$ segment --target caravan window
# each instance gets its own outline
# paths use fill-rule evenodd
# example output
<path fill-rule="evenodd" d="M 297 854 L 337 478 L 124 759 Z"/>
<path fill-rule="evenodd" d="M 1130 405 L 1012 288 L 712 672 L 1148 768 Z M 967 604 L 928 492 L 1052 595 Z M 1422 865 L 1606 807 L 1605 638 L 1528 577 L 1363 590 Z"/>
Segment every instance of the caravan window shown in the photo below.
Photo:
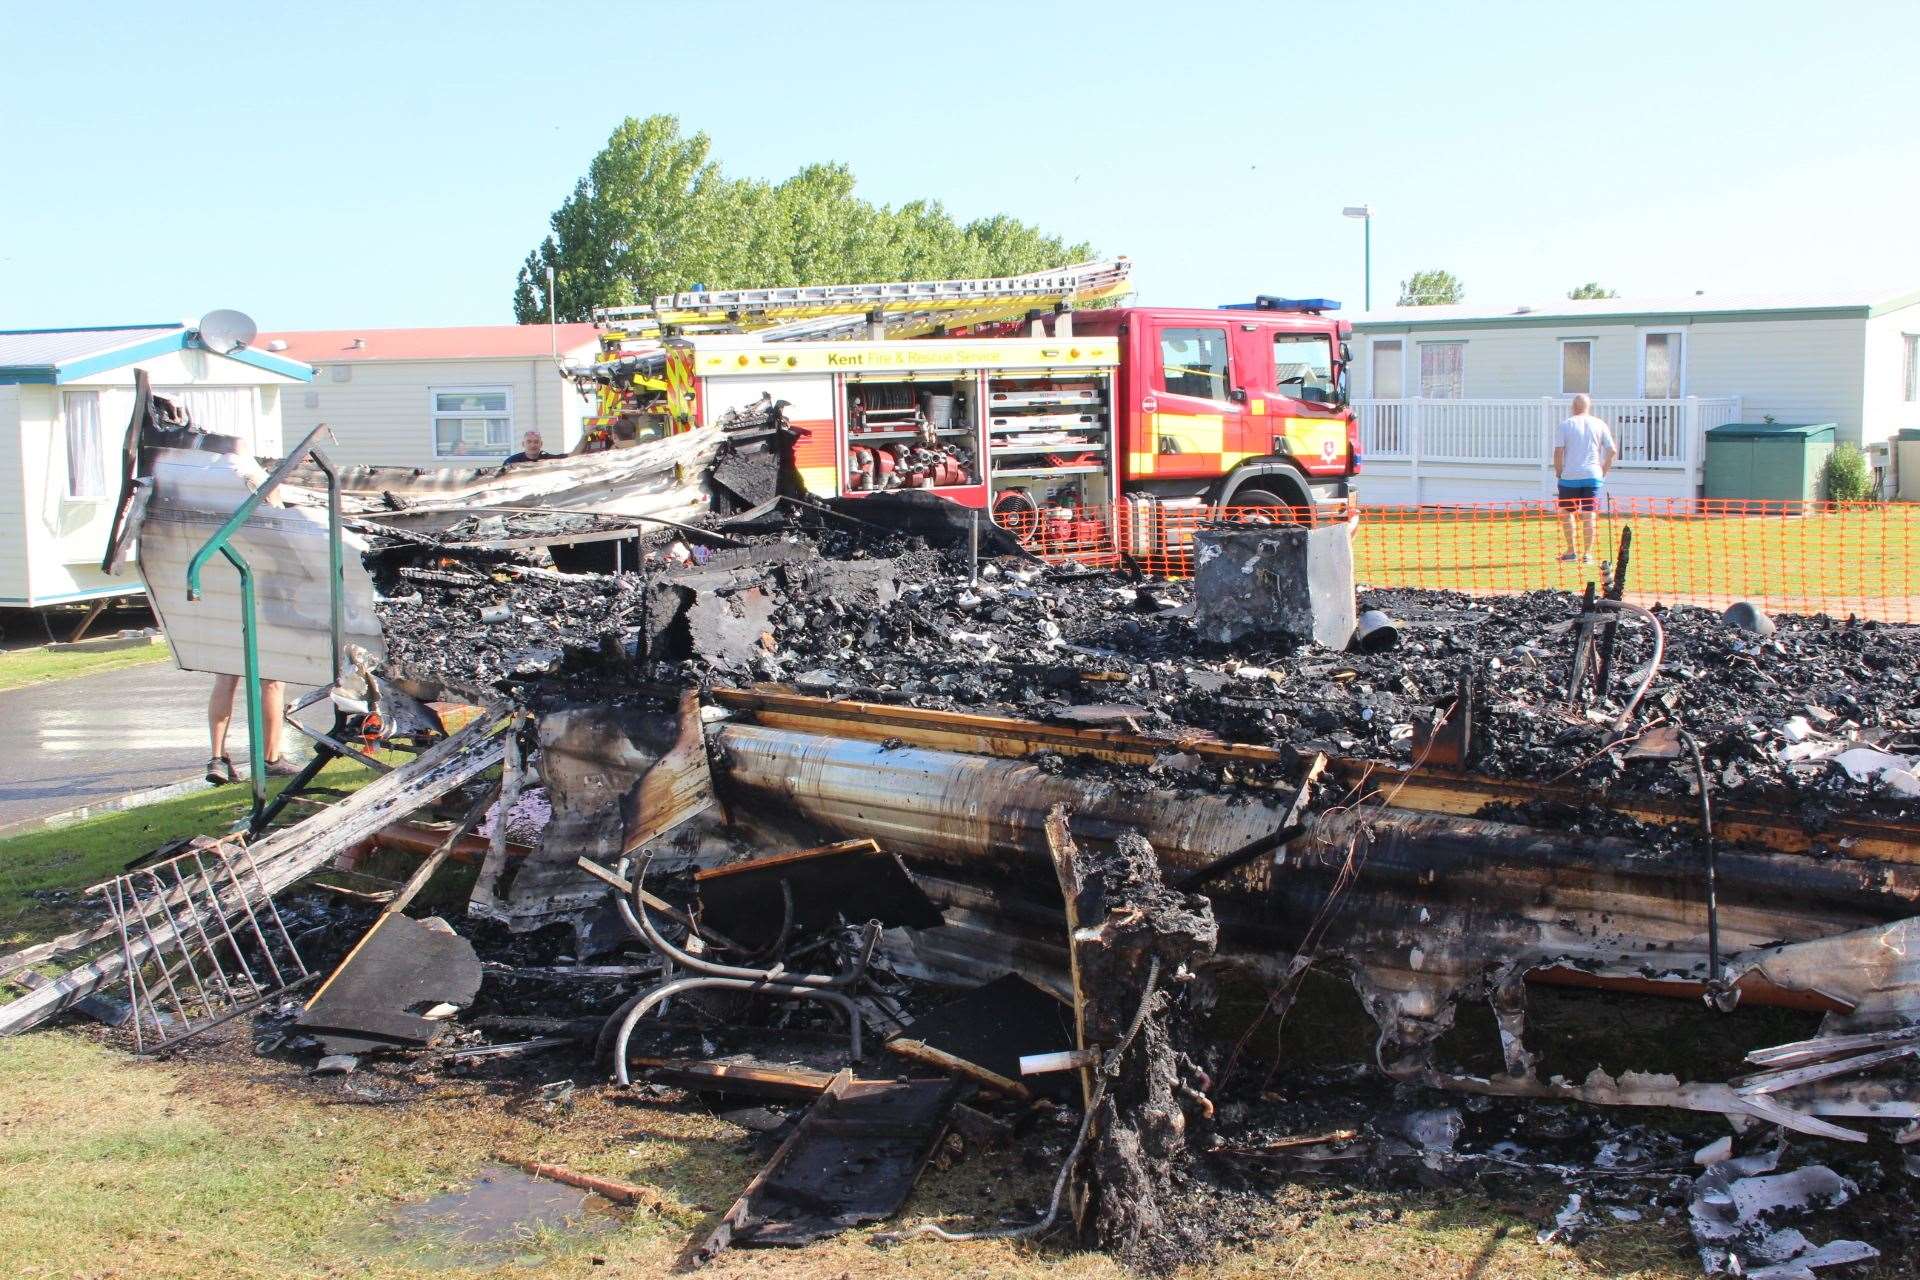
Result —
<path fill-rule="evenodd" d="M 1592 392 L 1592 369 L 1593 341 L 1589 339 L 1561 339 L 1561 379 L 1560 392 L 1564 395 Z"/>
<path fill-rule="evenodd" d="M 514 433 L 511 388 L 503 386 L 450 387 L 431 389 L 431 416 L 436 457 L 481 460 L 505 457 L 513 452 Z"/>
<path fill-rule="evenodd" d="M 1420 360 L 1420 396 L 1429 399 L 1458 399 L 1464 397 L 1465 342 L 1424 342 L 1419 344 Z"/>
<path fill-rule="evenodd" d="M 107 497 L 107 478 L 106 459 L 100 412 L 100 393 L 96 391 L 67 391 L 63 397 L 63 417 L 65 426 L 67 469 L 67 496 L 79 499 L 100 499 Z"/>
<path fill-rule="evenodd" d="M 181 404 L 187 411 L 193 425 L 202 430 L 240 439 L 248 453 L 257 455 L 260 451 L 256 435 L 256 401 L 254 389 L 249 387 L 155 387 L 155 393 Z"/>
<path fill-rule="evenodd" d="M 1641 381 L 1641 396 L 1647 399 L 1678 399 L 1684 394 L 1684 334 L 1677 330 L 1647 332 L 1643 334 Z"/>
<path fill-rule="evenodd" d="M 1371 356 L 1371 393 L 1375 398 L 1398 399 L 1403 398 L 1403 345 L 1400 339 L 1373 339 L 1370 344 Z"/>

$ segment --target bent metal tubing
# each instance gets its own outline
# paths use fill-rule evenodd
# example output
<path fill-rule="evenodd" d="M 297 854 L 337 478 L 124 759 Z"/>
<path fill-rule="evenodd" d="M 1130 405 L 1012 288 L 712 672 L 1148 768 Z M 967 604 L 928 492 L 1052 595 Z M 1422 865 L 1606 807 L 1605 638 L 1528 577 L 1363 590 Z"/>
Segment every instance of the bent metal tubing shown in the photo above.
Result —
<path fill-rule="evenodd" d="M 668 961 L 690 971 L 694 976 L 672 980 L 641 996 L 613 1016 L 621 1019 L 611 1047 L 615 1080 L 623 1086 L 631 1084 L 627 1063 L 627 1048 L 633 1031 L 642 1017 L 674 994 L 692 989 L 728 989 L 783 998 L 801 998 L 818 1000 L 838 1007 L 849 1021 L 852 1061 L 858 1061 L 862 1054 L 862 1021 L 858 1005 L 844 992 L 863 978 L 880 933 L 879 923 L 870 920 L 863 928 L 860 948 L 853 963 L 837 975 L 794 974 L 785 972 L 782 966 L 759 970 L 719 964 L 682 950 L 667 940 L 654 925 L 642 894 L 645 877 L 645 867 L 633 881 L 631 894 L 616 896 L 616 902 L 626 925 Z"/>
<path fill-rule="evenodd" d="M 668 941 L 653 924 L 644 902 L 639 898 L 645 880 L 644 871 L 633 883 L 631 899 L 617 899 L 626 922 L 651 946 L 675 964 L 697 974 L 750 982 L 779 988 L 840 989 L 852 986 L 863 976 L 880 932 L 877 922 L 870 922 L 864 927 L 861 949 L 856 963 L 838 975 L 789 974 L 779 965 L 763 970 L 724 965 L 688 953 Z"/>
<path fill-rule="evenodd" d="M 1616 732 L 1624 730 L 1649 690 L 1661 667 L 1665 648 L 1665 633 L 1659 619 L 1651 610 L 1629 602 L 1601 598 L 1592 602 L 1597 606 L 1630 613 L 1642 618 L 1652 629 L 1653 649 L 1640 684 L 1613 723 Z"/>
<path fill-rule="evenodd" d="M 632 1084 L 627 1063 L 627 1051 L 630 1038 L 640 1019 L 665 1000 L 684 991 L 699 989 L 719 989 L 812 999 L 832 1004 L 841 1010 L 850 1024 L 851 1060 L 858 1061 L 862 1055 L 862 1020 L 859 1008 L 851 998 L 839 991 L 788 985 L 784 983 L 709 976 L 693 976 L 673 980 L 643 995 L 626 1009 L 612 1045 L 613 1070 L 617 1083 L 624 1087 Z"/>

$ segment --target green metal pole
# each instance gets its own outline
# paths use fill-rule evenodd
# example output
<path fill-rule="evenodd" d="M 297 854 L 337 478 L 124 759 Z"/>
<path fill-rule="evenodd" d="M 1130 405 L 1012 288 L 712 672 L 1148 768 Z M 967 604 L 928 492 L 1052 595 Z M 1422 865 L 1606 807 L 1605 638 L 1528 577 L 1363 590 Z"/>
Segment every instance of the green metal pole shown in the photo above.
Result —
<path fill-rule="evenodd" d="M 341 534 L 341 484 L 338 471 L 324 454 L 315 448 L 310 455 L 312 460 L 323 472 L 328 482 L 330 635 L 332 650 L 332 676 L 336 686 L 345 680 L 344 635 L 344 579 Z"/>
<path fill-rule="evenodd" d="M 239 575 L 249 738 L 249 778 L 253 801 L 251 832 L 257 835 L 267 802 L 264 716 L 256 626 L 254 588 L 250 565 L 230 544 L 223 544 L 220 550 Z"/>
<path fill-rule="evenodd" d="M 1371 213 L 1363 219 L 1364 231 L 1364 282 L 1363 309 L 1370 311 L 1371 307 Z"/>

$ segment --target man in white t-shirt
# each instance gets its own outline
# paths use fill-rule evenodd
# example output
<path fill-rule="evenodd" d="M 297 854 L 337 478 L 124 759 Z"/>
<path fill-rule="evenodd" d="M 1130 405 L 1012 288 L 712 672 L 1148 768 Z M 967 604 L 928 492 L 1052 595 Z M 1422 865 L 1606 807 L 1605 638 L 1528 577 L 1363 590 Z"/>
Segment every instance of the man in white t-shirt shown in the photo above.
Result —
<path fill-rule="evenodd" d="M 1564 562 L 1591 560 L 1597 529 L 1597 513 L 1605 478 L 1618 456 L 1618 448 L 1608 424 L 1591 414 L 1591 398 L 1584 393 L 1573 396 L 1572 415 L 1557 427 L 1553 456 L 1566 551 L 1560 558 Z M 1576 515 L 1582 517 L 1583 537 L 1580 546 L 1576 548 Z"/>

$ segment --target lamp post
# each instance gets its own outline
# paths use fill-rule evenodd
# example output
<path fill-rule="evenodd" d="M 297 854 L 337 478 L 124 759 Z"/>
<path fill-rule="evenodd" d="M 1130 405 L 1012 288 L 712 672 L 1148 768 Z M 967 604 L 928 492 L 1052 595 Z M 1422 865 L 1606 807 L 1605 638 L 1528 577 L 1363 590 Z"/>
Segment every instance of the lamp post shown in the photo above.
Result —
<path fill-rule="evenodd" d="M 1370 205 L 1346 206 L 1342 211 L 1345 217 L 1362 220 L 1364 228 L 1364 284 L 1363 309 L 1371 311 L 1371 226 L 1372 210 Z"/>

